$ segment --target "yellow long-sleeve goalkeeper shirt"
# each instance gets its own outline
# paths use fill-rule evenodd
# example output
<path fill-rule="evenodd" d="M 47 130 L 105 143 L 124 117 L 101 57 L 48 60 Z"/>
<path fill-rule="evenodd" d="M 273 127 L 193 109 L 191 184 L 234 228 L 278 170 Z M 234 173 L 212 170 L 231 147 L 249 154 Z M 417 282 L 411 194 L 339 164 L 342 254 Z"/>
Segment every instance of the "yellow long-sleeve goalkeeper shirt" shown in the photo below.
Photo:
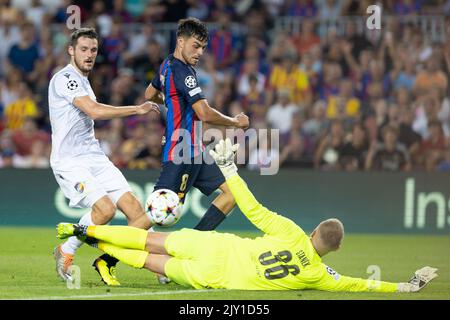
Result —
<path fill-rule="evenodd" d="M 245 239 L 229 235 L 227 240 L 231 246 L 227 261 L 228 265 L 224 268 L 229 273 L 225 276 L 226 282 L 225 288 L 233 289 L 260 290 L 313 289 L 331 291 L 341 291 L 362 292 L 366 291 L 379 292 L 397 292 L 398 283 L 394 283 L 343 276 L 324 264 L 314 248 L 310 239 L 300 227 L 291 220 L 267 209 L 258 202 L 250 191 L 245 183 L 237 174 L 226 180 L 228 185 L 240 209 L 251 222 L 259 229 L 264 232 L 264 236 L 253 239 Z"/>

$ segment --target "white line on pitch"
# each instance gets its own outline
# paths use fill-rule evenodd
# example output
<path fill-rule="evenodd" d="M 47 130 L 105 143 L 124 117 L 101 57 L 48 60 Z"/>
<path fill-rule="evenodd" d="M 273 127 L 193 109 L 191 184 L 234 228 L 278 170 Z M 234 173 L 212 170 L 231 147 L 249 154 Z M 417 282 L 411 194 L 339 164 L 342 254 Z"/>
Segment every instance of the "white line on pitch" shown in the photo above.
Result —
<path fill-rule="evenodd" d="M 58 296 L 38 297 L 19 299 L 20 300 L 54 300 L 75 299 L 81 299 L 98 298 L 121 297 L 144 296 L 168 295 L 172 295 L 190 293 L 195 293 L 218 292 L 227 291 L 220 289 L 216 289 L 214 290 L 179 290 L 154 292 L 128 293 L 113 293 L 93 295 L 82 295 L 62 296 Z"/>

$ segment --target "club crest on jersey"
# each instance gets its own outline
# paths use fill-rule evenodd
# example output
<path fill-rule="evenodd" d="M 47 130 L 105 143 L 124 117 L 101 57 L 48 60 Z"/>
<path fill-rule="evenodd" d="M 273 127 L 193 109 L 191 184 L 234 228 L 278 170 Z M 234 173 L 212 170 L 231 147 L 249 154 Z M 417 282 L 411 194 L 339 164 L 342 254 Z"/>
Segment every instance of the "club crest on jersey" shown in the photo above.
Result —
<path fill-rule="evenodd" d="M 185 78 L 185 84 L 188 88 L 192 88 L 196 87 L 197 83 L 195 78 L 194 77 L 190 75 Z"/>
<path fill-rule="evenodd" d="M 70 90 L 76 90 L 78 88 L 78 84 L 76 80 L 71 80 L 67 82 L 67 88 Z"/>
<path fill-rule="evenodd" d="M 83 193 L 85 189 L 85 184 L 83 182 L 79 182 L 75 184 L 74 188 L 75 188 L 77 192 L 82 193 Z"/>

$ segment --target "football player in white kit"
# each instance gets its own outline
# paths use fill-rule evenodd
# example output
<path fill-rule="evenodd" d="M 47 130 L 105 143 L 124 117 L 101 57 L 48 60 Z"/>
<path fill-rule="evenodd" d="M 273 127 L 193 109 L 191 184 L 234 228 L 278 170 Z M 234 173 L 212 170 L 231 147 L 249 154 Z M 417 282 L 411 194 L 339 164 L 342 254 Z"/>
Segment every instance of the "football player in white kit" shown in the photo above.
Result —
<path fill-rule="evenodd" d="M 69 206 L 79 208 L 91 208 L 91 212 L 81 217 L 80 223 L 87 225 L 106 225 L 113 217 L 117 207 L 124 213 L 130 226 L 149 229 L 151 224 L 141 204 L 131 192 L 131 188 L 124 177 L 103 152 L 94 134 L 94 120 L 145 114 L 151 111 L 159 112 L 159 106 L 151 102 L 146 102 L 140 105 L 115 107 L 97 102 L 96 97 L 89 83 L 88 76 L 94 65 L 98 50 L 98 36 L 94 28 L 81 28 L 72 33 L 68 49 L 70 63 L 54 75 L 49 84 L 49 109 L 52 132 L 52 149 L 50 161 L 55 178 L 64 194 L 70 201 Z M 54 253 L 57 273 L 64 280 L 71 280 L 70 270 L 75 252 L 83 243 L 75 237 L 71 237 L 63 244 L 55 248 Z M 95 260 L 93 265 L 107 285 L 120 285 L 115 274 L 116 258 L 104 255 Z"/>

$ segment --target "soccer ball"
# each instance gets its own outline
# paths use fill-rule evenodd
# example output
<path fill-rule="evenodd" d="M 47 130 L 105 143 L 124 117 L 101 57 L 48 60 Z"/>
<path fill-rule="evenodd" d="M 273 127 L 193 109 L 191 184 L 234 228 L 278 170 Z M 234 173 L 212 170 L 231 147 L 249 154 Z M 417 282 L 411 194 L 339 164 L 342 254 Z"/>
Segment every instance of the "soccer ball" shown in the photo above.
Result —
<path fill-rule="evenodd" d="M 146 201 L 146 209 L 147 215 L 152 223 L 158 226 L 165 227 L 169 227 L 175 224 L 179 219 L 181 215 L 182 209 L 182 204 L 177 194 L 171 190 L 167 189 L 160 189 L 155 191 L 149 195 Z"/>

